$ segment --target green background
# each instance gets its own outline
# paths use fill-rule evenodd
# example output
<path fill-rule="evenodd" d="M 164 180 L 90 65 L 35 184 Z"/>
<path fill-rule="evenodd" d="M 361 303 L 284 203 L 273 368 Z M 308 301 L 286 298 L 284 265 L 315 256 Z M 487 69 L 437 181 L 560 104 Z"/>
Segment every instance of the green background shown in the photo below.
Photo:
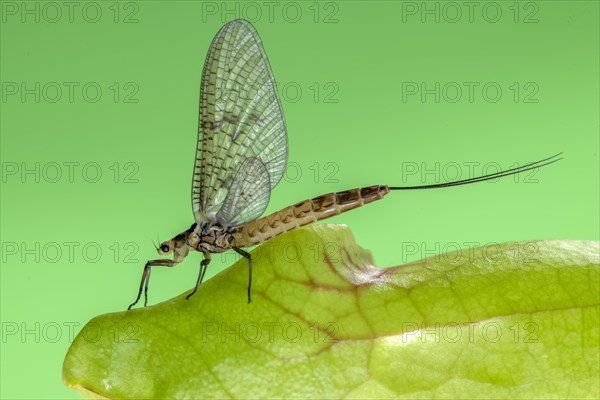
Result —
<path fill-rule="evenodd" d="M 253 21 L 262 38 L 279 86 L 289 134 L 289 174 L 274 191 L 267 212 L 328 192 L 375 184 L 415 185 L 471 176 L 467 163 L 474 165 L 472 172 L 480 174 L 564 152 L 565 159 L 530 176 L 443 190 L 392 193 L 383 201 L 327 221 L 350 225 L 360 245 L 371 250 L 379 267 L 397 265 L 446 250 L 506 241 L 537 239 L 599 239 L 598 134 L 598 1 L 477 2 L 471 17 L 464 3 L 369 1 L 329 2 L 274 2 L 271 16 L 265 2 L 198 2 L 192 1 L 76 2 L 71 21 L 66 7 L 37 2 L 1 2 L 2 140 L 1 393 L 2 398 L 77 398 L 75 392 L 61 385 L 61 363 L 70 343 L 69 326 L 77 333 L 92 316 L 123 309 L 135 298 L 144 261 L 157 256 L 150 241 L 169 238 L 191 225 L 190 184 L 196 137 L 200 74 L 209 42 L 223 23 L 240 16 Z M 193 286 L 201 256 L 195 253 L 175 269 L 154 269 L 150 292 L 150 304 L 165 300 Z M 440 83 L 440 97 L 405 94 L 407 85 L 434 87 Z M 231 264 L 238 255 L 214 256 L 208 278 Z M 481 94 L 484 85 L 503 89 L 496 102 L 494 90 Z M 39 165 L 39 183 L 34 174 L 20 175 L 23 168 L 35 169 Z M 464 82 L 477 84 L 471 100 Z M 94 87 L 101 87 L 102 95 L 95 101 Z M 33 92 L 22 97 L 22 83 Z M 97 166 L 103 175 L 94 183 Z M 71 183 L 68 165 L 75 165 Z M 424 169 L 440 172 L 421 176 Z M 66 85 L 75 87 L 71 99 Z M 457 99 L 455 86 L 464 89 Z M 97 8 L 103 13 L 95 23 Z M 406 174 L 414 166 L 418 174 Z"/>

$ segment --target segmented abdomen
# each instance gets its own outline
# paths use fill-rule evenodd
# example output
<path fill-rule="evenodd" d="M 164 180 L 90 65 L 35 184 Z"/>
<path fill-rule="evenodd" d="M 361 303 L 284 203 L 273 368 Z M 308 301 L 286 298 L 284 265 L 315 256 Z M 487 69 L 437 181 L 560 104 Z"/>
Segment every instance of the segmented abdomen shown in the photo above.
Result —
<path fill-rule="evenodd" d="M 339 192 L 334 192 L 300 202 L 269 215 L 241 226 L 232 233 L 234 240 L 233 247 L 246 247 L 253 246 L 289 231 L 308 224 L 331 217 L 380 199 L 390 192 L 388 186 L 375 185 Z"/>

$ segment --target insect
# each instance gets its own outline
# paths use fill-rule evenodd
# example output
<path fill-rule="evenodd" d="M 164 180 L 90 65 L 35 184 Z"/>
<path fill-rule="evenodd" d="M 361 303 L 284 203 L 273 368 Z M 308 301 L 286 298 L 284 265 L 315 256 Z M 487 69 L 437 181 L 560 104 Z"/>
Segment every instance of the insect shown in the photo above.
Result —
<path fill-rule="evenodd" d="M 251 303 L 252 257 L 244 248 L 254 246 L 289 231 L 320 220 L 334 216 L 383 198 L 391 191 L 440 188 L 474 183 L 520 173 L 558 161 L 560 154 L 515 168 L 469 179 L 431 185 L 400 187 L 376 185 L 327 194 L 297 203 L 265 217 L 260 218 L 267 207 L 271 192 L 281 179 L 287 163 L 287 133 L 281 104 L 276 92 L 275 80 L 258 34 L 249 21 L 235 20 L 224 25 L 213 39 L 207 54 L 201 80 L 198 138 L 193 172 L 191 197 L 194 221 L 190 228 L 159 245 L 156 250 L 161 256 L 172 255 L 172 259 L 150 260 L 145 264 L 137 297 L 128 309 L 137 304 L 143 291 L 146 306 L 151 268 L 157 266 L 173 267 L 178 264 L 192 251 L 202 252 L 203 257 L 195 287 L 185 298 L 190 299 L 202 282 L 212 254 L 233 250 L 247 259 L 249 268 L 247 299 Z"/>

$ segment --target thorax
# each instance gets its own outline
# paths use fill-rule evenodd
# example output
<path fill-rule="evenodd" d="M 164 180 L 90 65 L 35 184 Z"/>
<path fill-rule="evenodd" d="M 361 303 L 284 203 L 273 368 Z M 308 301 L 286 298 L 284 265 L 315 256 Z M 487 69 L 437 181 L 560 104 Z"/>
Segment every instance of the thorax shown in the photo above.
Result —
<path fill-rule="evenodd" d="M 232 248 L 233 239 L 232 230 L 210 222 L 203 222 L 197 225 L 188 236 L 188 244 L 195 249 L 199 251 L 204 251 L 212 253 L 218 253 L 226 251 Z"/>

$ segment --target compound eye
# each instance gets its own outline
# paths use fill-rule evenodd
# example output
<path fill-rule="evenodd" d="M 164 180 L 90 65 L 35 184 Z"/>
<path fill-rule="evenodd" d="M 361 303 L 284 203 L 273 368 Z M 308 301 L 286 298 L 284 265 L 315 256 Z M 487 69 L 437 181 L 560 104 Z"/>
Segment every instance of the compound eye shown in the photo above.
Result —
<path fill-rule="evenodd" d="M 165 253 L 169 252 L 169 246 L 166 244 L 162 244 L 160 248 L 163 253 Z"/>

